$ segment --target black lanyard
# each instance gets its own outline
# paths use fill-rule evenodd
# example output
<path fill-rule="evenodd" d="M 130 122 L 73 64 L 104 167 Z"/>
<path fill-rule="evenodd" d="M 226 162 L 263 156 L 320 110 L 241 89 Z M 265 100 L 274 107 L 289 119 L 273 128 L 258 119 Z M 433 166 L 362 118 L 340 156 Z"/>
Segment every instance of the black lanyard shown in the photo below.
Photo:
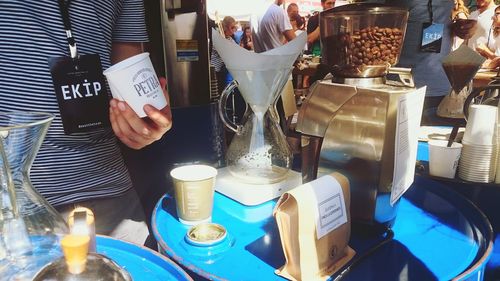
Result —
<path fill-rule="evenodd" d="M 430 23 L 433 23 L 433 9 L 432 0 L 428 0 L 427 6 L 428 14 L 429 12 Z"/>
<path fill-rule="evenodd" d="M 78 57 L 78 53 L 76 43 L 76 41 L 72 34 L 71 29 L 71 23 L 70 19 L 69 8 L 71 1 L 72 0 L 58 0 L 59 8 L 62 18 L 64 26 L 66 33 L 71 58 L 73 58 L 73 59 Z"/>

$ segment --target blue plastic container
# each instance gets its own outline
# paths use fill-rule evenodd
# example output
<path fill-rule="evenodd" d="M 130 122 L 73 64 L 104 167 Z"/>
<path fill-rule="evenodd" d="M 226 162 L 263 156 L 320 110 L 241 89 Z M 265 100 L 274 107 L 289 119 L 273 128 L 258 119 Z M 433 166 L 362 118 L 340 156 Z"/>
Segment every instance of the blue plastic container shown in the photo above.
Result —
<path fill-rule="evenodd" d="M 181 268 L 169 259 L 147 248 L 123 241 L 104 236 L 97 236 L 96 240 L 97 248 L 97 252 L 108 257 L 129 272 L 134 281 L 156 281 L 179 280 L 192 280 L 192 278 Z"/>
<path fill-rule="evenodd" d="M 417 177 L 414 184 L 400 201 L 398 214 L 393 228 L 394 236 L 393 240 L 384 245 L 354 265 L 343 280 L 482 280 L 486 264 L 491 254 L 493 245 L 491 225 L 484 215 L 469 201 L 449 188 L 437 182 L 425 178 Z M 271 214 L 276 201 L 271 201 L 259 206 L 251 207 L 244 206 L 216 192 L 214 200 L 213 222 L 226 226 L 228 234 L 226 240 L 212 247 L 201 247 L 188 244 L 184 237 L 189 227 L 178 222 L 175 207 L 175 201 L 167 195 L 160 200 L 153 215 L 153 230 L 162 252 L 184 267 L 192 276 L 215 280 L 285 280 L 273 272 L 285 262 L 275 221 Z M 350 245 L 360 256 L 381 241 L 382 237 L 369 237 L 353 230 Z"/>

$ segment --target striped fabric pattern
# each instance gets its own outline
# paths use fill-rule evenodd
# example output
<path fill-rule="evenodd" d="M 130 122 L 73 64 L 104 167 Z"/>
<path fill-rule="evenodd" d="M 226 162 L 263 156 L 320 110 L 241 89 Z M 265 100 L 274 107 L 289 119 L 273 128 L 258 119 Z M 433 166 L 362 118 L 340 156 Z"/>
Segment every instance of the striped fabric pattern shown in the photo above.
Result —
<path fill-rule="evenodd" d="M 0 0 L 0 111 L 35 111 L 53 113 L 55 117 L 32 167 L 30 178 L 38 191 L 54 206 L 99 198 L 118 196 L 132 187 L 131 181 L 117 145 L 117 141 L 111 129 L 103 129 L 88 133 L 65 135 L 63 129 L 48 63 L 48 58 L 70 54 L 57 0 Z M 142 0 L 72 0 L 70 7 L 72 30 L 80 55 L 99 53 L 104 70 L 110 66 L 110 51 L 112 42 L 144 42 L 148 41 L 144 18 L 144 10 Z"/>

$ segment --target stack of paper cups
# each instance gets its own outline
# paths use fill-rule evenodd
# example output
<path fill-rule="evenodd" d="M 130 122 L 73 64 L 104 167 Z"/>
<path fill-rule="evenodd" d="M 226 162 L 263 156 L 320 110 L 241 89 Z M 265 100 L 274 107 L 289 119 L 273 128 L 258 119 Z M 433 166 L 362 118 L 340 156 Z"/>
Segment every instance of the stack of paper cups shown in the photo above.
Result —
<path fill-rule="evenodd" d="M 486 105 L 471 105 L 469 112 L 469 116 L 462 142 L 463 146 L 459 166 L 459 177 L 467 181 L 487 183 L 491 182 L 495 179 L 497 156 L 497 138 L 496 134 L 497 114 L 497 107 Z"/>

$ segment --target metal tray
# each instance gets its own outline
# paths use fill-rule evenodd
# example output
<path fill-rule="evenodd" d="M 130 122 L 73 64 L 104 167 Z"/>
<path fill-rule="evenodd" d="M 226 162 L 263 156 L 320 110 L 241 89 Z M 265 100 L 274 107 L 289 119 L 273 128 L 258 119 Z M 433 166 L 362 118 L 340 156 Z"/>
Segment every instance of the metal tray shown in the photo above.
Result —
<path fill-rule="evenodd" d="M 155 281 L 178 280 L 192 280 L 192 278 L 181 268 L 169 259 L 147 248 L 130 243 L 105 236 L 98 235 L 96 239 L 97 249 L 98 253 L 105 255 L 129 272 L 134 281 Z"/>

